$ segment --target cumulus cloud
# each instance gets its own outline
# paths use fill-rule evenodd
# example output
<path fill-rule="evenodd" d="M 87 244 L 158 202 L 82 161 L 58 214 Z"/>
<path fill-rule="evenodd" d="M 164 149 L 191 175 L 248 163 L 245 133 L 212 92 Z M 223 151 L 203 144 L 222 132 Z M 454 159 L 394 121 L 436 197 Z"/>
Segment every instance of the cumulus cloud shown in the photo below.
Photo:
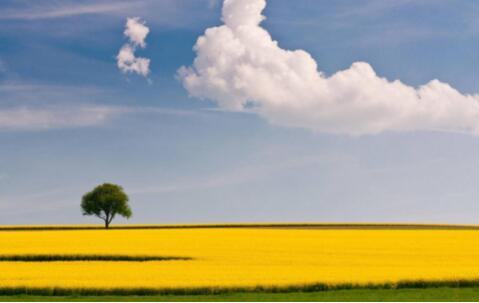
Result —
<path fill-rule="evenodd" d="M 260 24 L 264 18 L 262 12 L 266 5 L 266 0 L 224 0 L 222 12 L 223 25 L 209 28 L 198 39 L 194 48 L 197 55 L 191 67 L 182 67 L 178 72 L 179 78 L 191 96 L 214 101 L 224 110 L 254 112 L 274 124 L 290 127 L 299 127 L 321 132 L 357 135 L 379 133 L 385 131 L 441 130 L 466 131 L 479 135 L 479 95 L 464 95 L 446 83 L 435 80 L 418 87 L 409 86 L 398 80 L 391 81 L 378 75 L 367 62 L 354 62 L 349 69 L 339 71 L 330 76 L 324 75 L 318 68 L 317 62 L 305 50 L 287 50 L 282 48 Z"/>
<path fill-rule="evenodd" d="M 134 53 L 134 49 L 130 44 L 125 44 L 120 50 L 117 56 L 117 64 L 119 69 L 124 73 L 133 72 L 146 77 L 149 73 L 149 68 L 150 60 L 146 58 L 135 57 Z"/>
<path fill-rule="evenodd" d="M 130 41 L 133 45 L 142 47 L 143 49 L 146 45 L 145 40 L 149 32 L 149 28 L 145 26 L 145 23 L 143 22 L 138 18 L 127 18 L 126 27 L 124 33 L 125 36 L 129 38 Z"/>
<path fill-rule="evenodd" d="M 150 59 L 141 57 L 135 57 L 135 51 L 139 48 L 145 48 L 146 44 L 145 40 L 149 32 L 149 28 L 144 24 L 146 23 L 137 18 L 127 18 L 124 34 L 128 39 L 128 42 L 122 46 L 117 56 L 117 67 L 124 73 L 136 73 L 145 77 L 147 77 L 150 71 L 149 67 L 150 63 Z"/>

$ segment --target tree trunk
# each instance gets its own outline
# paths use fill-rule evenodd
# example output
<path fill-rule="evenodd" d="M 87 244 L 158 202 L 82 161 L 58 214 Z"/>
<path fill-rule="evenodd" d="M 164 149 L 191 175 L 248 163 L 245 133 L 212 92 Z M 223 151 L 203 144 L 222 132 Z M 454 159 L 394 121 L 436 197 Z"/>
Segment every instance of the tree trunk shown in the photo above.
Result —
<path fill-rule="evenodd" d="M 108 229 L 109 227 L 110 222 L 111 222 L 110 218 L 110 214 L 109 213 L 105 211 L 105 219 L 104 217 L 105 225 L 105 229 Z"/>

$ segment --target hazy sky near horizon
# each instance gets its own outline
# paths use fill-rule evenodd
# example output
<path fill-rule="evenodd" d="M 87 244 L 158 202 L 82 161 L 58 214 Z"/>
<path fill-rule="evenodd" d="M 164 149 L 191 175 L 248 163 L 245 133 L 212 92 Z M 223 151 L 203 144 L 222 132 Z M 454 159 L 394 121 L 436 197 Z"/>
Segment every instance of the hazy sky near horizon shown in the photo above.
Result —
<path fill-rule="evenodd" d="M 232 30 L 248 52 L 248 57 L 235 57 L 237 48 L 217 32 L 212 32 L 210 41 L 193 50 L 196 41 L 209 28 L 222 25 L 222 2 L 209 0 L 55 1 L 7 1 L 0 2 L 0 224 L 36 224 L 95 223 L 97 219 L 82 217 L 79 205 L 82 194 L 103 182 L 119 183 L 129 193 L 134 214 L 129 223 L 176 223 L 254 221 L 343 221 L 478 223 L 479 216 L 479 141 L 474 94 L 479 93 L 479 21 L 479 3 L 471 1 L 347 0 L 269 1 L 263 13 L 267 18 L 260 24 L 279 44 L 271 58 L 261 59 L 261 54 L 269 54 L 269 44 L 259 50 L 263 38 L 247 45 L 248 38 Z M 349 70 L 353 62 L 367 62 L 379 77 L 392 81 L 399 79 L 404 85 L 399 90 L 376 77 L 365 83 L 355 80 L 370 76 L 369 69 L 358 68 L 358 78 L 347 78 L 339 84 L 325 80 L 341 70 Z M 185 76 L 177 71 L 183 66 L 197 69 L 222 67 L 221 58 L 228 60 L 225 69 L 211 77 L 201 76 L 185 88 Z M 443 92 L 437 104 L 418 88 L 436 79 L 458 91 L 452 95 L 441 86 L 426 87 Z M 294 80 L 267 82 L 279 73 L 278 66 L 298 73 L 298 86 L 287 86 Z M 219 90 L 214 84 L 221 80 L 232 83 L 243 76 L 253 81 Z M 124 34 L 127 18 L 133 18 L 149 29 L 135 26 L 129 40 Z M 226 26 L 232 28 L 254 16 L 240 12 Z M 392 96 L 403 96 L 403 92 L 413 99 L 401 108 Z M 132 49 L 121 58 L 127 66 L 118 67 L 117 56 L 124 45 Z M 282 51 L 298 49 L 308 52 L 312 60 L 307 59 Z M 331 93 L 325 97 L 316 87 L 323 85 Z M 309 72 L 316 61 L 321 77 Z M 297 99 L 308 99 L 311 103 L 297 107 Z M 278 101 L 274 94 L 278 91 L 289 97 Z M 427 104 L 418 111 L 416 96 Z M 147 65 L 137 65 L 139 57 L 150 60 Z M 345 96 L 358 96 L 363 96 L 350 104 Z M 243 64 L 252 70 L 229 69 Z M 311 84 L 304 86 L 303 70 Z M 192 63 L 202 54 L 201 66 Z M 328 98 L 341 100 L 327 106 Z"/>

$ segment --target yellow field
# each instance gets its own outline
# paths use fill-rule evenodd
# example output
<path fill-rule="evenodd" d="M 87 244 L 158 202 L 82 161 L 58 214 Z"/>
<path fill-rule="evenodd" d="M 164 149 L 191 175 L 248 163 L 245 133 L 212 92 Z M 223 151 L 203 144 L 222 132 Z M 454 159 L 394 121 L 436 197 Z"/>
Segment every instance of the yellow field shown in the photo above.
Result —
<path fill-rule="evenodd" d="M 479 279 L 479 230 L 398 230 L 376 229 L 371 230 L 349 229 L 326 230 L 322 229 L 217 228 L 180 229 L 93 230 L 11 231 L 0 231 L 0 255 L 15 255 L 50 254 L 73 255 L 78 254 L 152 256 L 173 256 L 190 257 L 194 260 L 134 262 L 81 261 L 73 262 L 0 262 L 0 287 L 18 287 L 107 288 L 175 288 L 281 286 L 318 283 L 341 284 L 350 282 L 359 284 L 393 282 L 404 280 Z"/>

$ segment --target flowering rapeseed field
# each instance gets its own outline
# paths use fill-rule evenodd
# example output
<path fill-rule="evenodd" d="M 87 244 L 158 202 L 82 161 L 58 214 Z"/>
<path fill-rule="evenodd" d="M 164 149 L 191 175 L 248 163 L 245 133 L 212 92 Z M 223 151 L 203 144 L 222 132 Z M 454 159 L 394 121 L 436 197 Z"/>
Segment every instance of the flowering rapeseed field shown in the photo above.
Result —
<path fill-rule="evenodd" d="M 106 261 L 0 262 L 0 288 L 16 287 L 39 288 L 51 287 L 68 288 L 215 288 L 263 286 L 267 287 L 324 283 L 333 285 L 348 283 L 360 284 L 394 282 L 405 280 L 479 279 L 479 230 L 418 230 L 376 229 L 372 230 L 350 229 L 209 228 L 187 228 L 183 229 L 86 230 L 18 231 L 0 231 L 0 256 L 49 255 L 106 255 L 183 257 L 192 259 L 136 262 L 132 261 Z"/>

